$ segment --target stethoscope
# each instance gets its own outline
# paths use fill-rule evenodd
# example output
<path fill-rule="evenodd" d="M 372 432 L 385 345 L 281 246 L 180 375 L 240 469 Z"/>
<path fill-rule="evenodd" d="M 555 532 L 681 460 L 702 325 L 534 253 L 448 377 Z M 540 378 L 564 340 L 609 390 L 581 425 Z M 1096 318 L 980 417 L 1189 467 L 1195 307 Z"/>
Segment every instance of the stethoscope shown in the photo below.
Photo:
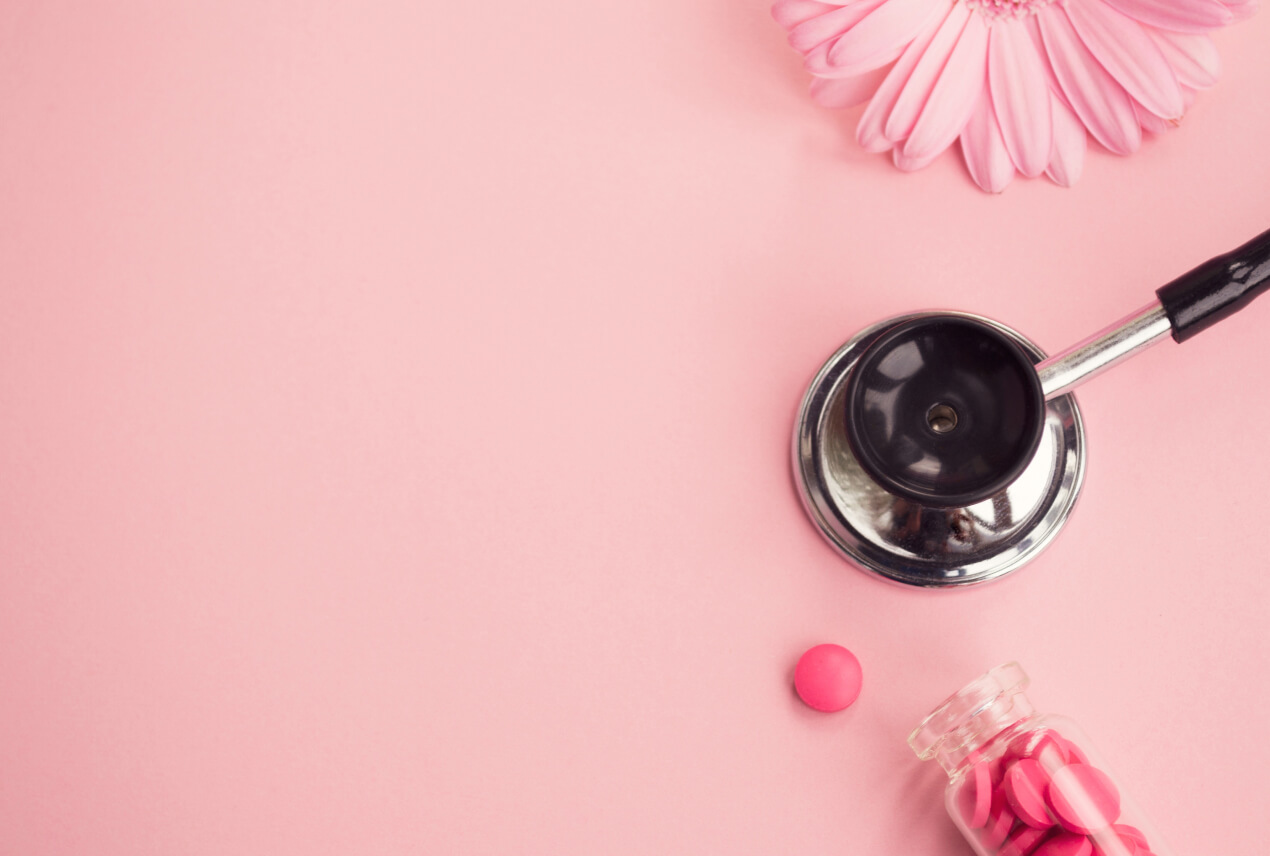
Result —
<path fill-rule="evenodd" d="M 1149 305 L 1051 358 L 1009 326 L 963 312 L 920 312 L 888 319 L 859 332 L 830 357 L 813 379 L 798 410 L 793 449 L 795 477 L 806 511 L 829 542 L 851 562 L 896 582 L 927 587 L 966 585 L 998 578 L 1023 566 L 1048 546 L 1066 523 L 1083 483 L 1086 444 L 1083 422 L 1072 389 L 1169 335 L 1180 343 L 1240 309 L 1270 287 L 1270 234 L 1269 230 L 1231 252 L 1208 261 L 1161 288 Z"/>

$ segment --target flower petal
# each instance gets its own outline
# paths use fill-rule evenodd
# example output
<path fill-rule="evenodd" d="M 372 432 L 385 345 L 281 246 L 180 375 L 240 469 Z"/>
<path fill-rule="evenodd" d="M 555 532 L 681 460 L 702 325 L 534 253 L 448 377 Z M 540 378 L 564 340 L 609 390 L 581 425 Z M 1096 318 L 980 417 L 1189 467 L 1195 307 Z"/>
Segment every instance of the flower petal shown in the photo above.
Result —
<path fill-rule="evenodd" d="M 861 0 L 846 6 L 836 7 L 831 10 L 803 22 L 790 30 L 788 38 L 790 45 L 804 54 L 821 45 L 840 36 L 856 24 L 885 0 Z"/>
<path fill-rule="evenodd" d="M 1110 6 L 1142 23 L 1161 28 L 1181 32 L 1205 32 L 1231 23 L 1235 16 L 1226 6 L 1216 0 L 1102 0 Z"/>
<path fill-rule="evenodd" d="M 1051 97 L 1061 100 L 1066 104 L 1066 97 L 1052 67 L 1044 42 L 1040 27 L 1039 15 L 1029 15 L 1024 19 L 1023 23 L 1032 41 L 1045 73 L 1046 79 L 1050 89 Z"/>
<path fill-rule="evenodd" d="M 873 62 L 850 65 L 832 64 L 829 58 L 830 52 L 841 38 L 847 35 L 874 11 L 885 4 L 888 0 L 859 0 L 854 5 L 844 8 L 851 11 L 850 17 L 841 19 L 847 26 L 832 38 L 817 45 L 805 54 L 805 69 L 813 75 L 824 77 L 850 77 L 892 61 L 898 57 L 903 48 L 902 44 L 898 45 L 887 55 L 880 56 Z"/>
<path fill-rule="evenodd" d="M 964 3 L 959 3 L 950 10 L 909 75 L 884 126 L 884 135 L 891 141 L 898 142 L 909 136 L 965 26 L 972 14 Z"/>
<path fill-rule="evenodd" d="M 1258 0 L 1224 0 L 1224 3 L 1233 14 L 1235 22 L 1244 21 L 1251 17 L 1256 11 L 1258 7 Z"/>
<path fill-rule="evenodd" d="M 1140 124 L 1144 131 L 1155 134 L 1163 133 L 1173 128 L 1178 120 L 1167 120 L 1160 117 L 1138 103 L 1134 102 L 1135 113 Z"/>
<path fill-rule="evenodd" d="M 804 66 L 807 71 L 815 76 L 825 78 L 841 78 L 852 77 L 895 61 L 905 49 L 904 43 L 897 45 L 862 62 L 850 65 L 836 66 L 829 63 L 828 54 L 837 40 L 832 40 L 818 46 L 806 55 Z"/>
<path fill-rule="evenodd" d="M 883 131 L 898 97 L 908 81 L 914 68 L 925 53 L 940 27 L 941 21 L 937 19 L 929 22 L 904 51 L 871 100 L 863 115 L 857 128 L 857 141 L 866 151 L 879 152 L 891 148 L 892 144 Z"/>
<path fill-rule="evenodd" d="M 985 90 L 987 71 L 988 27 L 982 15 L 973 15 L 967 22 L 914 127 L 904 144 L 904 156 L 917 160 L 935 156 L 954 142 L 965 126 L 981 94 Z"/>
<path fill-rule="evenodd" d="M 1024 26 L 1013 21 L 998 21 L 991 28 L 988 59 L 988 80 L 993 109 L 1006 148 L 1019 171 L 1028 177 L 1035 177 L 1043 172 L 1048 162 L 1052 145 L 1052 126 L 1049 89 L 1044 64 Z"/>
<path fill-rule="evenodd" d="M 1180 118 L 1183 108 L 1181 93 L 1173 70 L 1158 46 L 1145 31 L 1140 23 L 1116 11 L 1101 0 L 1068 0 L 1067 13 L 1076 31 L 1095 58 L 1112 74 L 1130 96 L 1151 111 L 1166 119 Z"/>
<path fill-rule="evenodd" d="M 1141 129 L 1132 106 L 1132 101 L 1121 86 L 1093 57 L 1078 36 L 1061 8 L 1050 5 L 1039 14 L 1042 36 L 1053 70 L 1072 109 L 1097 140 L 1110 151 L 1119 154 L 1127 154 L 1137 150 L 1141 141 Z"/>
<path fill-rule="evenodd" d="M 834 10 L 836 6 L 814 0 L 776 0 L 771 9 L 772 16 L 785 30 L 791 30 L 805 22 Z"/>
<path fill-rule="evenodd" d="M 833 66 L 860 66 L 907 44 L 922 30 L 925 23 L 935 15 L 941 15 L 943 11 L 940 7 L 947 0 L 889 0 L 870 14 L 835 43 L 829 52 L 828 61 Z"/>
<path fill-rule="evenodd" d="M 892 157 L 894 165 L 901 170 L 907 172 L 917 171 L 927 166 L 938 157 L 939 152 L 919 159 L 906 156 L 903 152 L 902 147 L 898 146 L 892 150 Z"/>
<path fill-rule="evenodd" d="M 850 108 L 862 103 L 872 97 L 890 70 L 890 67 L 882 67 L 854 77 L 836 79 L 814 78 L 811 84 L 811 96 L 816 103 L 822 106 L 832 108 Z"/>
<path fill-rule="evenodd" d="M 1015 175 L 1015 166 L 1007 149 L 995 114 L 991 97 L 986 89 L 982 93 L 968 122 L 959 136 L 964 160 L 973 179 L 983 190 L 993 193 L 1001 193 L 1009 184 Z"/>
<path fill-rule="evenodd" d="M 1070 187 L 1078 180 L 1082 172 L 1087 143 L 1086 129 L 1070 108 L 1057 98 L 1052 98 L 1051 102 L 1054 144 L 1049 166 L 1046 171 L 1047 175 L 1060 186 Z"/>
<path fill-rule="evenodd" d="M 1172 67 L 1180 84 L 1196 88 L 1208 88 L 1216 83 L 1220 75 L 1221 66 L 1218 51 L 1212 39 L 1206 34 L 1177 33 L 1148 28 L 1148 32 Z"/>

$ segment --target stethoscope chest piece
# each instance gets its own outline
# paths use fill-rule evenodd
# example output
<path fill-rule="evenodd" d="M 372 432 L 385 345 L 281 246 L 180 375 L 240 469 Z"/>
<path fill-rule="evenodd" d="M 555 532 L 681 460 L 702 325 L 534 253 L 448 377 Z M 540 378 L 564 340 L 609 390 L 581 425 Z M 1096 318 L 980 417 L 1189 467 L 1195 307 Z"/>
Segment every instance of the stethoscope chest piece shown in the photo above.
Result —
<path fill-rule="evenodd" d="M 972 584 L 1002 577 L 1034 559 L 1064 527 L 1082 486 L 1085 464 L 1085 433 L 1071 389 L 1170 335 L 1179 344 L 1239 310 L 1270 289 L 1270 234 L 1269 230 L 1228 253 L 1217 256 L 1156 290 L 1156 300 L 1049 359 L 1037 346 L 1012 329 L 989 319 L 961 312 L 922 312 L 886 320 L 855 335 L 820 368 L 805 394 L 798 413 L 793 446 L 793 470 L 805 509 L 822 534 L 848 560 L 888 579 L 915 586 L 942 587 Z"/>
<path fill-rule="evenodd" d="M 1034 366 L 1046 356 L 1037 346 L 1006 326 L 965 312 L 923 312 L 887 320 L 856 334 L 823 365 L 808 388 L 798 412 L 793 449 L 795 479 L 808 514 L 831 545 L 853 563 L 893 581 L 924 587 L 966 585 L 1002 577 L 1030 561 L 1051 542 L 1067 521 L 1082 485 L 1085 463 L 1085 433 L 1077 404 L 1070 393 L 1045 400 Z"/>

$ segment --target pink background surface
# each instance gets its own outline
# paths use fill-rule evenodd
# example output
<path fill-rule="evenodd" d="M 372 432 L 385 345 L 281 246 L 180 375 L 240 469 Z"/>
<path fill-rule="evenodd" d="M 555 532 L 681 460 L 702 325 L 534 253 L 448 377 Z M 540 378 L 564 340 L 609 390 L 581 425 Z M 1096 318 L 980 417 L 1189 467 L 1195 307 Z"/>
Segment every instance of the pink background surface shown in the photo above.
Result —
<path fill-rule="evenodd" d="M 992 315 L 1056 349 L 1142 305 L 1162 282 L 1270 226 L 1270 14 L 1217 35 L 1226 75 L 1175 131 L 1126 160 L 1094 152 L 1075 190 L 1021 180 L 995 199 L 974 189 L 954 154 L 911 176 L 853 146 L 854 118 L 812 106 L 798 59 L 759 0 L 619 3 L 49 2 L 0 7 L 0 852 L 19 854 L 580 854 L 967 853 L 937 801 L 941 773 L 911 756 L 903 738 L 931 706 L 985 668 L 1015 657 L 1033 674 L 1035 703 L 1079 719 L 1179 854 L 1259 855 L 1265 850 L 1267 666 L 1268 302 L 1184 346 L 1164 345 L 1081 390 L 1091 449 L 1086 491 L 1067 530 L 1043 558 L 1004 583 L 938 595 L 878 583 L 837 558 L 802 516 L 785 456 L 796 401 L 819 362 L 860 326 L 903 310 L 951 306 Z M 797 654 L 821 640 L 851 646 L 865 666 L 865 692 L 848 712 L 823 716 L 800 706 L 789 686 Z"/>

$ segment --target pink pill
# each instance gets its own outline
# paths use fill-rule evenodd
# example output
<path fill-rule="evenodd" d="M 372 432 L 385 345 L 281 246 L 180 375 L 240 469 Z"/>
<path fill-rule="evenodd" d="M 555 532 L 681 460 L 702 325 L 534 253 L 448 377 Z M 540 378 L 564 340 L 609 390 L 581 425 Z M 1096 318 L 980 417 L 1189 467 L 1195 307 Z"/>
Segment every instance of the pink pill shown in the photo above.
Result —
<path fill-rule="evenodd" d="M 1017 828 L 1010 834 L 1000 852 L 1000 856 L 1030 856 L 1049 833 L 1049 829 L 1040 829 L 1024 825 Z"/>
<path fill-rule="evenodd" d="M 1148 842 L 1146 836 L 1142 831 L 1128 824 L 1114 824 L 1112 830 L 1117 834 L 1123 838 L 1131 840 L 1138 844 L 1141 849 L 1148 849 Z"/>
<path fill-rule="evenodd" d="M 1073 833 L 1059 833 L 1043 843 L 1033 852 L 1033 856 L 1092 856 L 1093 848 L 1091 841 L 1085 836 Z"/>
<path fill-rule="evenodd" d="M 1126 824 L 1116 824 L 1109 828 L 1095 832 L 1092 836 L 1096 853 L 1100 856 L 1136 856 L 1149 853 L 1149 849 L 1145 835 L 1140 830 Z"/>
<path fill-rule="evenodd" d="M 1053 771 L 1069 762 L 1065 747 L 1066 741 L 1060 735 L 1048 729 L 1038 729 L 1022 734 L 1010 742 L 1006 752 L 1006 757 L 1012 760 L 1029 759 L 1037 760 L 1048 770 Z"/>
<path fill-rule="evenodd" d="M 1065 738 L 1056 736 L 1058 744 L 1064 754 L 1066 763 L 1071 764 L 1077 763 L 1082 764 L 1089 764 L 1089 759 L 1076 743 Z"/>
<path fill-rule="evenodd" d="M 992 801 L 992 786 L 990 769 L 988 763 L 980 762 L 971 767 L 957 795 L 958 806 L 961 816 L 969 828 L 976 829 L 983 827 L 987 823 Z"/>
<path fill-rule="evenodd" d="M 977 763 L 981 762 L 987 765 L 989 771 L 990 781 L 993 788 L 997 787 L 1000 783 L 1004 773 L 1005 760 L 1002 756 L 994 759 L 987 759 L 984 753 L 977 750 L 970 753 L 967 758 L 970 763 Z"/>
<path fill-rule="evenodd" d="M 817 710 L 828 712 L 841 710 L 851 705 L 859 696 L 862 684 L 862 671 L 858 659 L 847 649 L 834 644 L 820 644 L 803 653 L 796 667 L 794 681 L 797 693 L 807 705 Z"/>
<path fill-rule="evenodd" d="M 1096 856 L 1137 856 L 1148 851 L 1138 845 L 1134 840 L 1120 836 L 1108 830 L 1102 830 L 1091 835 Z"/>
<path fill-rule="evenodd" d="M 1054 815 L 1065 829 L 1082 835 L 1108 827 L 1118 819 L 1120 810 L 1120 796 L 1115 784 L 1107 774 L 1088 764 L 1071 764 L 1055 771 L 1046 792 L 1047 803 Z"/>
<path fill-rule="evenodd" d="M 993 801 L 986 826 L 980 833 L 981 842 L 987 850 L 994 851 L 1001 847 L 1007 838 L 1015 822 L 1016 818 L 1010 809 L 1002 791 L 998 789 L 994 794 Z"/>
<path fill-rule="evenodd" d="M 991 762 L 991 779 L 994 788 L 999 788 L 1003 781 L 1006 773 L 1014 760 L 1008 760 L 1003 757 Z"/>
<path fill-rule="evenodd" d="M 1007 769 L 1002 787 L 1011 808 L 1017 817 L 1029 826 L 1040 829 L 1046 829 L 1055 824 L 1046 805 L 1045 794 L 1050 781 L 1050 776 L 1039 761 L 1029 758 L 1025 758 L 1014 763 Z"/>

